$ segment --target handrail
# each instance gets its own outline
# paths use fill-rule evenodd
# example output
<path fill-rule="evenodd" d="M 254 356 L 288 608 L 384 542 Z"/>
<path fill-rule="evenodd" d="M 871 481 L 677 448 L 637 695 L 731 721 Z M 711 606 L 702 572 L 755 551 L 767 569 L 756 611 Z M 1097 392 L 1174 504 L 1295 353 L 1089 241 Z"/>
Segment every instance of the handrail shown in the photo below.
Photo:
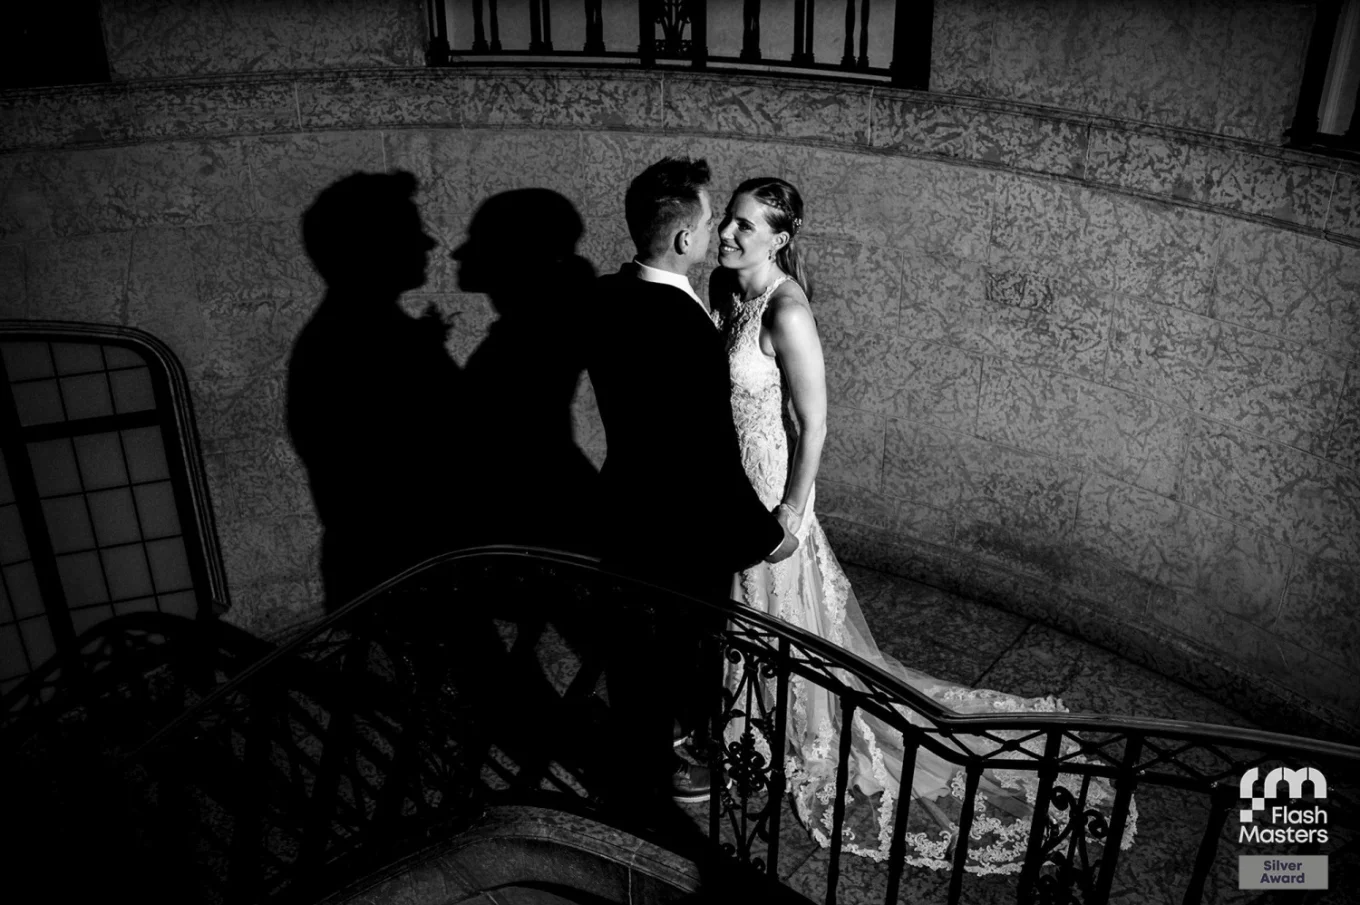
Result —
<path fill-rule="evenodd" d="M 1226 869 L 1218 845 L 1245 771 L 1278 762 L 1322 768 L 1337 799 L 1355 798 L 1360 748 L 1260 731 L 1150 718 L 1066 713 L 959 715 L 910 686 L 808 632 L 727 601 L 695 598 L 604 569 L 592 558 L 533 548 L 499 546 L 456 551 L 434 557 L 349 602 L 282 647 L 271 651 L 122 758 L 130 777 L 169 801 L 210 801 L 221 825 L 185 824 L 183 812 L 164 811 L 164 826 L 145 831 L 169 852 L 214 850 L 229 875 L 204 878 L 225 901 L 312 900 L 353 877 L 353 870 L 401 855 L 400 844 L 461 826 L 493 801 L 530 800 L 585 810 L 644 837 L 680 846 L 695 827 L 692 817 L 641 807 L 616 787 L 615 772 L 628 759 L 628 715 L 608 706 L 615 646 L 631 636 L 600 631 L 601 626 L 640 625 L 662 609 L 713 621 L 713 641 L 754 680 L 723 691 L 706 757 L 718 780 L 709 798 L 707 849 L 773 878 L 782 868 L 781 829 L 790 818 L 783 751 L 794 687 L 827 689 L 837 701 L 843 725 L 862 712 L 903 734 L 906 776 L 924 751 L 959 766 L 959 823 L 937 891 L 947 902 L 960 902 L 965 886 L 1001 880 L 973 874 L 969 828 L 980 789 L 997 770 L 1031 774 L 1037 782 L 1032 815 L 1024 818 L 1024 859 L 1016 891 L 1020 901 L 1108 902 L 1117 884 L 1121 840 L 1132 831 L 1136 796 L 1161 787 L 1204 802 L 1203 826 L 1183 900 L 1199 901 L 1212 873 Z M 841 828 L 848 825 L 850 731 L 840 737 L 824 887 L 829 902 L 848 873 L 881 869 L 887 901 L 894 901 L 904 882 L 924 883 L 908 863 L 906 841 L 923 812 L 909 794 L 895 797 L 885 864 L 846 859 Z M 772 758 L 759 755 L 752 726 L 767 738 Z M 1104 781 L 1114 796 L 1097 806 L 1093 789 Z"/>

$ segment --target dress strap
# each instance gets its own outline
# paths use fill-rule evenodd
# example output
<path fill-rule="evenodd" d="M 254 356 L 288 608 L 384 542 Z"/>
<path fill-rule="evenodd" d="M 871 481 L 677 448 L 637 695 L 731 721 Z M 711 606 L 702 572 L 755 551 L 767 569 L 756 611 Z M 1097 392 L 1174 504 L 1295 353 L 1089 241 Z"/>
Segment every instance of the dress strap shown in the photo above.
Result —
<path fill-rule="evenodd" d="M 748 301 L 742 301 L 739 291 L 733 293 L 735 302 L 739 305 L 744 306 L 763 308 L 770 298 L 775 290 L 791 278 L 786 274 L 782 274 L 777 278 L 771 282 L 769 286 L 758 296 Z"/>

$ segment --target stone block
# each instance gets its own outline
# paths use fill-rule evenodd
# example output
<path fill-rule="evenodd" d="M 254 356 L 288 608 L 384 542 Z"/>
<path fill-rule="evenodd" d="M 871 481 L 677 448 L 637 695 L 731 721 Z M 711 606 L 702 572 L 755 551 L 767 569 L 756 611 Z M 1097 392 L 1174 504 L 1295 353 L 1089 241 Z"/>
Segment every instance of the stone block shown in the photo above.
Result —
<path fill-rule="evenodd" d="M 0 317 L 9 318 L 24 318 L 27 314 L 27 297 L 24 248 L 19 245 L 0 246 Z"/>
<path fill-rule="evenodd" d="M 123 323 L 126 315 L 126 298 L 132 234 L 124 232 L 33 242 L 26 246 L 28 313 L 30 317 L 44 319 Z"/>
<path fill-rule="evenodd" d="M 885 420 L 882 416 L 847 408 L 833 406 L 828 408 L 828 428 L 819 475 L 876 491 L 881 487 L 884 452 Z"/>
<path fill-rule="evenodd" d="M 870 94 L 866 91 L 829 88 L 821 82 L 747 82 L 722 76 L 696 76 L 679 85 L 667 82 L 664 87 L 664 120 L 666 129 L 688 133 L 737 135 L 746 138 L 772 138 L 788 140 L 811 138 L 850 145 L 868 144 L 870 116 Z"/>
<path fill-rule="evenodd" d="M 1155 581 L 1180 595 L 1186 607 L 1218 611 L 1256 625 L 1265 625 L 1273 620 L 1283 598 L 1294 554 L 1278 540 L 1192 508 L 1182 507 L 1177 523 L 1169 534 L 1156 538 L 1159 560 Z"/>
<path fill-rule="evenodd" d="M 1343 172 L 1338 172 L 1335 177 L 1324 227 L 1326 233 L 1345 237 L 1354 240 L 1360 240 L 1360 174 Z"/>
<path fill-rule="evenodd" d="M 810 239 L 803 247 L 806 254 L 805 264 L 813 290 L 812 304 L 819 324 L 833 324 L 846 329 L 894 334 L 898 332 L 898 320 L 901 273 L 896 252 L 830 239 Z"/>
<path fill-rule="evenodd" d="M 219 534 L 229 586 L 243 588 L 251 585 L 310 579 L 317 575 L 321 526 L 312 515 L 293 515 L 277 518 L 240 519 L 218 525 Z"/>
<path fill-rule="evenodd" d="M 1360 471 L 1360 370 L 1352 363 L 1346 378 L 1330 441 L 1322 457 L 1338 465 Z"/>
<path fill-rule="evenodd" d="M 1100 210 L 1110 215 L 1110 221 L 1101 231 L 1107 235 L 1113 250 L 1114 288 L 1120 292 L 1201 314 L 1209 314 L 1213 290 L 1214 249 L 1222 218 L 1165 203 L 1115 197 L 1111 206 Z"/>
<path fill-rule="evenodd" d="M 962 429 L 970 429 L 976 418 L 978 359 L 951 347 L 874 334 L 839 330 L 828 327 L 821 332 L 827 364 L 828 393 L 831 404 Z"/>
<path fill-rule="evenodd" d="M 1190 415 L 1164 404 L 1081 379 L 989 358 L 983 369 L 977 429 L 979 436 L 996 442 L 1070 461 L 1085 469 L 1101 472 L 1162 494 L 1169 494 L 1177 482 Z"/>
<path fill-rule="evenodd" d="M 115 79 L 126 80 L 202 74 L 317 69 L 358 69 L 378 67 L 414 67 L 422 65 L 426 26 L 424 6 L 411 0 L 375 6 L 360 0 L 303 0 L 280 4 L 241 4 L 228 0 L 206 0 L 192 4 L 164 3 L 157 0 L 125 0 L 106 9 L 103 25 L 110 70 Z"/>
<path fill-rule="evenodd" d="M 1189 148 L 1185 143 L 1160 134 L 1094 125 L 1090 131 L 1084 176 L 1091 182 L 1150 194 L 1171 196 L 1184 182 L 1185 169 L 1189 160 Z"/>
<path fill-rule="evenodd" d="M 464 79 L 453 70 L 436 69 L 416 74 L 376 73 L 340 74 L 298 79 L 295 83 L 297 113 L 303 130 L 343 130 L 377 128 L 392 126 L 405 128 L 457 127 L 463 122 Z"/>
<path fill-rule="evenodd" d="M 269 372 L 246 377 L 200 382 L 195 387 L 195 407 L 197 424 L 204 451 L 209 454 L 239 452 L 287 437 L 286 408 L 286 376 L 280 372 Z"/>
<path fill-rule="evenodd" d="M 1074 534 L 1079 544 L 1101 558 L 1132 574 L 1151 580 L 1156 579 L 1166 555 L 1165 547 L 1175 535 L 1177 527 L 1183 517 L 1183 507 L 1168 497 L 1102 474 L 1091 474 L 1081 486 Z"/>
<path fill-rule="evenodd" d="M 1322 229 L 1326 217 L 1334 180 L 1333 172 L 1325 168 L 1268 157 L 1251 151 L 1221 146 L 1192 146 L 1187 166 L 1183 196 L 1193 201 L 1245 214 L 1285 221 L 1309 229 Z"/>
<path fill-rule="evenodd" d="M 1212 513 L 1277 540 L 1306 555 L 1350 566 L 1360 565 L 1360 533 L 1354 529 L 1360 522 L 1360 479 L 1353 470 L 1337 466 L 1296 450 L 1224 425 L 1201 420 L 1190 437 L 1183 481 L 1183 500 L 1187 505 Z"/>
<path fill-rule="evenodd" d="M 1212 317 L 1265 333 L 1290 339 L 1319 350 L 1354 360 L 1360 345 L 1360 307 L 1353 303 L 1360 294 L 1360 249 L 1253 223 L 1224 220 L 1216 251 L 1215 287 Z"/>
<path fill-rule="evenodd" d="M 339 180 L 356 172 L 385 172 L 382 136 L 376 132 L 334 132 L 330 133 L 310 133 L 245 140 L 244 157 L 250 171 L 251 205 L 253 217 L 262 220 L 292 220 L 296 222 L 322 191 Z"/>
<path fill-rule="evenodd" d="M 1319 455 L 1325 455 L 1332 433 L 1347 366 L 1344 361 L 1290 341 L 1225 324 L 1218 332 L 1217 346 L 1205 374 L 1206 380 L 1199 409 L 1205 416 Z"/>
<path fill-rule="evenodd" d="M 32 238 L 81 235 L 157 225 L 188 225 L 242 219 L 250 214 L 245 194 L 247 175 L 239 143 L 229 142 L 178 142 L 28 155 L 17 158 L 4 197 L 0 228 L 10 238 Z"/>
<path fill-rule="evenodd" d="M 461 100 L 464 124 L 470 126 L 609 129 L 660 130 L 663 124 L 661 80 L 652 74 L 612 73 L 606 79 L 585 70 L 579 73 L 514 71 L 465 75 L 461 81 Z"/>
<path fill-rule="evenodd" d="M 1271 634 L 1289 641 L 1334 663 L 1355 668 L 1360 665 L 1360 614 L 1354 604 L 1360 598 L 1360 570 L 1324 560 L 1296 556 L 1283 602 L 1274 620 L 1266 627 Z"/>
<path fill-rule="evenodd" d="M 1277 145 L 1293 119 L 1297 103 L 1297 86 L 1302 83 L 1304 65 L 1315 14 L 1315 10 L 1302 4 L 1279 4 L 1266 2 L 1232 4 L 1230 14 L 1217 5 L 1205 5 L 1202 15 L 1211 19 L 1228 40 L 1231 52 L 1215 59 L 1219 85 L 1213 122 L 1206 131 Z M 1226 14 L 1230 18 L 1225 29 L 1223 19 Z"/>
<path fill-rule="evenodd" d="M 1003 176 L 999 179 L 999 193 L 988 249 L 988 261 L 995 269 L 1010 269 L 1041 273 L 1063 279 L 1077 272 L 1094 287 L 1114 289 L 1115 263 L 1120 236 L 1113 214 L 1114 198 L 1082 186 L 1043 182 L 1021 177 Z"/>
<path fill-rule="evenodd" d="M 1222 325 L 1211 319 L 1136 298 L 1125 297 L 1114 303 L 1108 355 L 1102 381 L 1173 405 L 1195 409 L 1205 393 L 1206 375 L 1214 355 Z"/>
<path fill-rule="evenodd" d="M 991 4 L 972 2 L 968 0 L 941 0 L 933 17 L 930 85 L 933 91 L 978 96 L 991 94 L 990 65 L 996 18 Z"/>
<path fill-rule="evenodd" d="M 223 454 L 223 463 L 231 475 L 231 491 L 235 500 L 231 508 L 241 520 L 274 519 L 294 516 L 313 517 L 315 512 L 305 469 L 286 437 L 259 436 L 252 445 Z"/>

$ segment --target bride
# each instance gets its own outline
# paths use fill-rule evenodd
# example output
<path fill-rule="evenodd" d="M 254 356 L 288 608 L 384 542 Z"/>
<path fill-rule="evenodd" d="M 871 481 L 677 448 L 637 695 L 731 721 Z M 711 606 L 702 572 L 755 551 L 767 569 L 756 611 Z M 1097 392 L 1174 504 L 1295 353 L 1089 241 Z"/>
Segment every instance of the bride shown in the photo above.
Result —
<path fill-rule="evenodd" d="M 1066 711 L 1054 697 L 1028 698 L 952 685 L 906 667 L 878 650 L 846 578 L 815 515 L 815 481 L 826 436 L 827 398 L 823 357 L 798 249 L 804 207 L 798 191 L 785 180 L 767 177 L 747 180 L 733 193 L 720 228 L 719 266 L 709 281 L 714 321 L 724 331 L 729 359 L 733 413 L 746 473 L 763 501 L 799 540 L 798 550 L 783 562 L 757 564 L 734 577 L 733 599 L 807 630 L 888 671 L 958 713 Z M 791 683 L 785 772 L 799 818 L 823 847 L 830 845 L 839 724 L 836 699 L 825 690 L 795 677 Z M 854 714 L 850 784 L 863 795 L 858 833 L 847 819 L 843 849 L 879 860 L 887 856 L 903 761 L 902 733 L 858 710 Z M 1034 801 L 1035 774 L 998 770 L 983 777 L 979 793 L 986 806 L 975 820 L 968 869 L 979 874 L 1020 870 Z M 910 786 L 927 817 L 925 826 L 911 819 L 907 832 L 908 864 L 946 869 L 962 796 L 961 768 L 920 748 Z M 1092 783 L 1088 804 L 1112 801 L 1112 791 L 1103 783 Z M 730 667 L 726 686 L 735 699 L 744 677 L 739 663 Z M 737 719 L 728 725 L 727 743 L 735 742 L 747 724 Z M 769 745 L 756 731 L 757 750 L 770 762 Z M 907 712 L 911 722 L 926 725 L 924 717 Z M 1133 839 L 1133 813 L 1124 845 Z"/>

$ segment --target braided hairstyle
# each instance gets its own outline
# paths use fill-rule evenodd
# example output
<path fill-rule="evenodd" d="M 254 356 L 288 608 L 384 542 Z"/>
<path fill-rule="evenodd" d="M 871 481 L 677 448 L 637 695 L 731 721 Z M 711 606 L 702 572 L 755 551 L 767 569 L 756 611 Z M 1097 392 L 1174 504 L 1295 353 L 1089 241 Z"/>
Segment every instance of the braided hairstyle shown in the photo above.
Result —
<path fill-rule="evenodd" d="M 781 269 L 800 285 L 810 301 L 813 294 L 800 256 L 798 238 L 803 226 L 803 201 L 797 189 L 787 181 L 774 177 L 756 177 L 742 182 L 735 191 L 733 195 L 749 194 L 764 206 L 766 219 L 773 232 L 787 232 L 790 239 L 777 251 L 775 260 Z"/>

